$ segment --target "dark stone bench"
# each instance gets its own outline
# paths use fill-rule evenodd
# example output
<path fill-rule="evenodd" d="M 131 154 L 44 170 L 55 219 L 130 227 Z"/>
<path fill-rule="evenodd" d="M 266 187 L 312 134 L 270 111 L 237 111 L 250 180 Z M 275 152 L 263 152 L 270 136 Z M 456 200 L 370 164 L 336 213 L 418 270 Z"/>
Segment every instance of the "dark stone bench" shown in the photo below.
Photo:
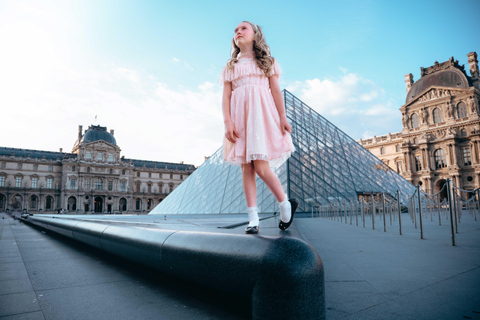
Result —
<path fill-rule="evenodd" d="M 113 254 L 150 267 L 163 273 L 226 291 L 249 295 L 252 297 L 252 319 L 325 319 L 324 275 L 322 262 L 317 253 L 306 243 L 296 238 L 237 235 L 216 233 L 137 228 L 49 217 L 29 216 L 25 221 Z"/>

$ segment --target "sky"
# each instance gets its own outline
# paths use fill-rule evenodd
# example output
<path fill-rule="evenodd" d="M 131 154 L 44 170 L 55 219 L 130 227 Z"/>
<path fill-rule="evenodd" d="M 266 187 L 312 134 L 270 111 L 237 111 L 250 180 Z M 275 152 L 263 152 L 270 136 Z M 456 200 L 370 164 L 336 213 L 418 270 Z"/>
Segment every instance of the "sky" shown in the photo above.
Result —
<path fill-rule="evenodd" d="M 474 51 L 480 54 L 480 37 L 478 33 L 479 0 L 433 1 L 281 1 L 245 1 L 50 0 L 22 1 L 0 0 L 0 146 L 40 150 L 70 152 L 77 138 L 79 126 L 101 125 L 115 130 L 115 137 L 126 158 L 193 164 L 199 166 L 223 144 L 224 128 L 221 105 L 222 87 L 218 82 L 219 74 L 229 57 L 234 28 L 243 20 L 251 21 L 262 27 L 273 56 L 277 59 L 284 72 L 279 85 L 288 90 L 355 140 L 402 131 L 400 108 L 405 102 L 406 95 L 404 75 L 412 73 L 416 82 L 420 77 L 420 67 L 427 67 L 453 57 L 468 70 L 467 53 Z"/>

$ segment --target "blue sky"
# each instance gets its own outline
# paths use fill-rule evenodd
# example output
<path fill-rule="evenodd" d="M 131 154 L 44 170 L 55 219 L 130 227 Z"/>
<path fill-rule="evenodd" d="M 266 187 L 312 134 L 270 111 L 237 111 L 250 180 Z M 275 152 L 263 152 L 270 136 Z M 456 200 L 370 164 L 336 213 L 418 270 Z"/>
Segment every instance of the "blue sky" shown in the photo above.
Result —
<path fill-rule="evenodd" d="M 229 55 L 233 30 L 241 20 L 250 20 L 262 26 L 273 56 L 277 58 L 285 74 L 279 83 L 355 139 L 401 131 L 400 109 L 405 100 L 404 74 L 412 73 L 418 81 L 420 68 L 455 57 L 468 70 L 467 53 L 474 51 L 480 54 L 480 37 L 478 33 L 478 17 L 480 1 L 263 1 L 110 1 L 96 0 L 22 1 L 0 0 L 0 100 L 2 124 L 0 128 L 0 146 L 47 150 L 71 149 L 76 138 L 78 125 L 100 124 L 114 130 L 117 141 L 126 157 L 173 162 L 183 161 L 197 165 L 221 146 L 223 135 L 223 122 L 221 110 L 221 87 L 217 82 L 218 76 Z"/>

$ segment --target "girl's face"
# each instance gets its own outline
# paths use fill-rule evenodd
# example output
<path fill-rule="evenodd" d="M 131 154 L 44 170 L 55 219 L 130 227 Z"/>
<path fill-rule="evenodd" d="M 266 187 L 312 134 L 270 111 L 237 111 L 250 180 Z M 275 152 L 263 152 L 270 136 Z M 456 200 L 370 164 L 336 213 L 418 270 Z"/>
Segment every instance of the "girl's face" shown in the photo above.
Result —
<path fill-rule="evenodd" d="M 234 41 L 237 46 L 241 49 L 243 48 L 247 48 L 249 46 L 253 46 L 253 43 L 255 35 L 254 31 L 252 27 L 249 23 L 243 22 L 241 22 L 237 27 L 235 30 L 234 35 Z"/>

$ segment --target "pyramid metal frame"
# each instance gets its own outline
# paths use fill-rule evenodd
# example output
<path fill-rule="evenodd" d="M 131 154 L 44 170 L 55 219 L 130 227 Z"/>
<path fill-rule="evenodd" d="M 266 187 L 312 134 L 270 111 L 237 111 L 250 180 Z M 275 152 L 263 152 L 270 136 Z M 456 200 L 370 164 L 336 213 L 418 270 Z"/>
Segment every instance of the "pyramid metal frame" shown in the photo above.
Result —
<path fill-rule="evenodd" d="M 296 150 L 289 159 L 275 171 L 284 189 L 289 197 L 299 200 L 298 212 L 309 212 L 313 206 L 357 198 L 359 194 L 386 193 L 394 196 L 397 190 L 404 194 L 412 194 L 415 187 L 355 141 L 315 111 L 286 90 L 283 90 L 287 118 L 292 126 L 292 139 Z M 246 213 L 247 207 L 243 190 L 241 167 L 226 164 L 223 160 L 223 149 L 219 148 L 214 154 L 157 206 L 149 214 L 223 214 Z M 257 175 L 257 205 L 261 213 L 279 212 L 277 201 L 263 181 Z"/>

